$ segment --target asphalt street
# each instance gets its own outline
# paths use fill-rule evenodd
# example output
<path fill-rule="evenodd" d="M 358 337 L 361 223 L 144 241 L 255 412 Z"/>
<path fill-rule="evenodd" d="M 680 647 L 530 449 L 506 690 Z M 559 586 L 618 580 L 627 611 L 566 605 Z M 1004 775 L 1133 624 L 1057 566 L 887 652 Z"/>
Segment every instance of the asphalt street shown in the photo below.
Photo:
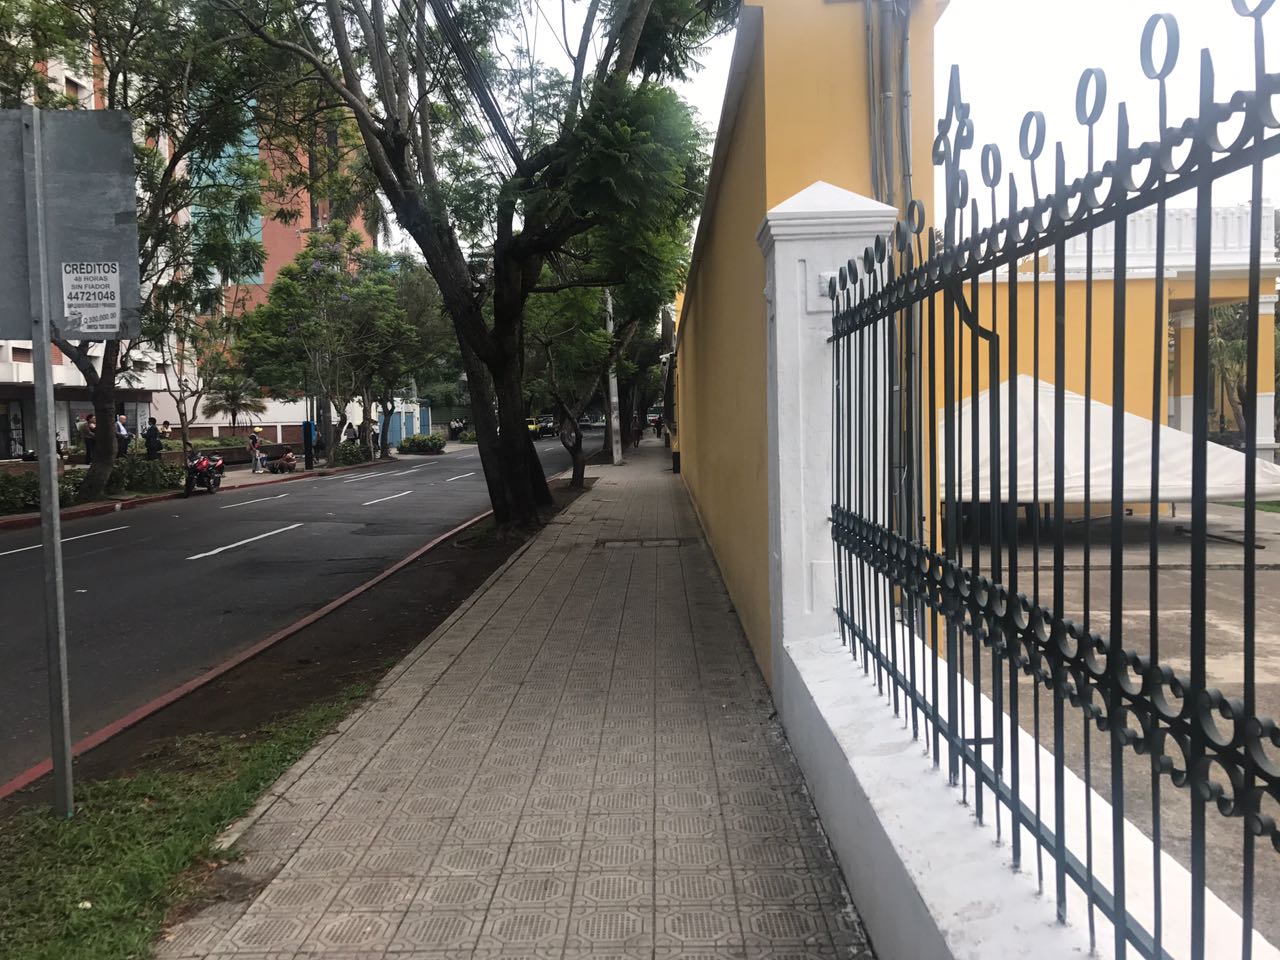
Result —
<path fill-rule="evenodd" d="M 425 543 L 489 508 L 478 452 L 472 449 L 438 456 L 410 458 L 360 471 L 208 494 L 198 491 L 190 497 L 64 524 L 62 531 L 67 613 L 72 736 L 75 741 L 196 676 L 354 588 Z M 40 529 L 24 529 L 0 534 L 0 784 L 49 756 L 48 715 Z M 548 476 L 567 468 L 571 461 L 557 439 L 536 444 Z"/>

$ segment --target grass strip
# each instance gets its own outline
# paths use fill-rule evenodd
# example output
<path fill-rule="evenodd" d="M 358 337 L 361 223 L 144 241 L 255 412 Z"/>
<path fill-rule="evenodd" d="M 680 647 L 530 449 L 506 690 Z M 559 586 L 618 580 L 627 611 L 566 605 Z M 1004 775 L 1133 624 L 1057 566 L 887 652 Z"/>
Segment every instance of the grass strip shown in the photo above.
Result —
<path fill-rule="evenodd" d="M 85 784 L 78 791 L 76 816 L 70 821 L 57 820 L 45 808 L 20 810 L 0 825 L 0 954 L 5 960 L 127 960 L 149 957 L 167 914 L 196 896 L 209 863 L 229 859 L 226 853 L 214 849 L 214 841 L 230 823 L 247 813 L 265 790 L 367 695 L 368 687 L 356 685 L 334 699 L 309 707 L 248 735 L 233 737 L 193 736 L 170 741 L 134 775 Z"/>
<path fill-rule="evenodd" d="M 1258 511 L 1280 513 L 1280 501 L 1260 501 L 1255 504 Z M 1234 501 L 1228 503 L 1228 505 L 1244 509 L 1247 505 L 1242 501 Z"/>

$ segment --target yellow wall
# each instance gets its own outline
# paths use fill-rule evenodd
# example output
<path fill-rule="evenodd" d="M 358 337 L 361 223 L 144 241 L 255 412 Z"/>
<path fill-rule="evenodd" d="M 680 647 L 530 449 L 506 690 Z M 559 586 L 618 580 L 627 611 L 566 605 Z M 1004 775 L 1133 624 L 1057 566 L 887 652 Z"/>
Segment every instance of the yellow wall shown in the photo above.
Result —
<path fill-rule="evenodd" d="M 866 77 L 864 3 L 832 3 L 827 0 L 748 0 L 764 10 L 764 60 L 767 83 L 768 138 L 766 144 L 767 204 L 770 209 L 820 179 L 867 197 L 872 195 Z M 931 158 L 932 141 L 936 133 L 933 105 L 933 30 L 940 6 L 932 0 L 916 0 L 910 28 L 913 176 L 913 192 L 931 211 L 934 171 Z M 900 177 L 901 165 L 895 156 L 895 180 Z M 895 199 L 901 208 L 901 188 L 895 187 Z"/>
<path fill-rule="evenodd" d="M 707 223 L 702 260 L 695 268 L 694 280 L 686 291 L 677 364 L 677 435 L 683 476 L 743 626 L 762 669 L 769 671 L 768 521 L 766 452 L 764 262 L 754 238 L 765 211 L 765 122 L 763 72 L 757 55 L 746 79 L 739 112 L 719 184 L 720 199 L 713 218 Z"/>
<path fill-rule="evenodd" d="M 763 26 L 751 48 L 740 50 L 748 59 L 732 135 L 718 143 L 707 212 L 679 319 L 675 448 L 680 452 L 683 476 L 759 666 L 771 681 L 768 530 L 765 262 L 754 238 L 768 210 L 819 180 L 871 196 L 862 4 L 811 0 L 746 0 L 744 18 L 761 17 Z M 918 0 L 911 27 L 914 194 L 931 208 L 933 173 L 930 155 L 933 133 L 933 28 L 941 2 Z"/>

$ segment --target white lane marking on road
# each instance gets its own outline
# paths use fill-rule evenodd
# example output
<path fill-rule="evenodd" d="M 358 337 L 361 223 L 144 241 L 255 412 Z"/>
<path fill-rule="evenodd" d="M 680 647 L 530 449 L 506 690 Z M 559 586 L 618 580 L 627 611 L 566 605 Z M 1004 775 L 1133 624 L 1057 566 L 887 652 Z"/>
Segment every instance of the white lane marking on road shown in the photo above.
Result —
<path fill-rule="evenodd" d="M 243 540 L 203 553 L 188 557 L 187 560 L 195 560 L 213 556 L 232 549 L 300 527 L 304 524 L 300 522 Z"/>
<path fill-rule="evenodd" d="M 229 504 L 220 507 L 220 509 L 228 509 L 241 506 L 264 502 L 271 500 L 280 499 L 289 496 L 288 492 L 270 497 L 265 497 L 252 500 Z"/>
<path fill-rule="evenodd" d="M 108 533 L 129 529 L 129 525 L 125 525 L 117 527 L 75 536 L 62 538 L 61 542 L 64 543 L 96 536 Z M 35 545 L 11 550 L 0 553 L 0 557 L 38 549 L 42 548 L 43 544 L 35 544 Z"/>
<path fill-rule="evenodd" d="M 380 473 L 367 474 L 357 477 L 351 479 L 343 480 L 344 483 L 349 483 L 372 478 L 388 475 L 389 472 L 378 472 Z"/>
<path fill-rule="evenodd" d="M 405 492 L 366 502 L 361 505 L 366 506 L 372 505 L 396 499 L 408 495 L 414 491 L 405 491 Z"/>
<path fill-rule="evenodd" d="M 450 482 L 468 477 L 475 476 L 475 472 L 472 472 L 461 475 L 449 478 L 444 482 Z"/>
<path fill-rule="evenodd" d="M 405 470 L 395 471 L 390 475 L 401 475 L 419 470 L 424 467 L 438 465 L 435 463 L 423 463 Z"/>

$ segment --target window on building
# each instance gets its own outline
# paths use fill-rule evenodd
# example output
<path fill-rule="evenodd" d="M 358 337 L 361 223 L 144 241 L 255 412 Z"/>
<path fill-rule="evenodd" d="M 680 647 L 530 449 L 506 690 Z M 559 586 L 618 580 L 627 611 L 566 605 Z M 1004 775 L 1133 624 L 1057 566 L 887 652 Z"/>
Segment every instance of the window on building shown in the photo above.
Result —
<path fill-rule="evenodd" d="M 32 351 L 30 348 L 12 347 L 12 356 L 13 362 L 20 363 L 32 363 Z"/>
<path fill-rule="evenodd" d="M 80 100 L 82 96 L 82 88 L 80 84 L 73 80 L 69 79 L 65 79 L 65 94 L 68 99 Z"/>

